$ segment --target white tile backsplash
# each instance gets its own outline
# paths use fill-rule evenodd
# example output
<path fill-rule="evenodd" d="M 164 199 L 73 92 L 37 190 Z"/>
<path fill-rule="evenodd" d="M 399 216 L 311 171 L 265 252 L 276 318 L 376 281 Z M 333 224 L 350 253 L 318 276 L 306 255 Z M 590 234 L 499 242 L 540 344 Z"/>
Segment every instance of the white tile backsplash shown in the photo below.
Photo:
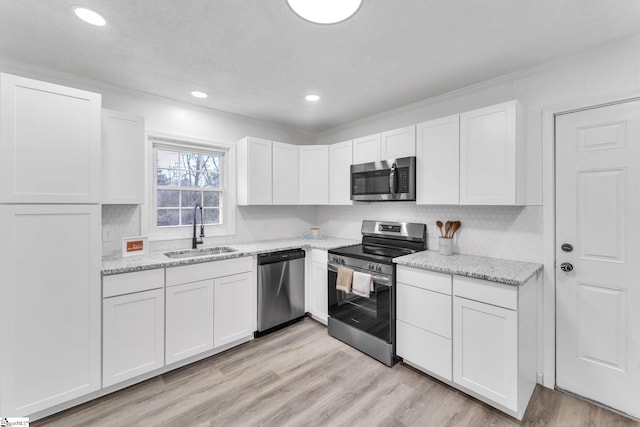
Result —
<path fill-rule="evenodd" d="M 121 255 L 122 251 L 122 238 L 129 237 L 139 236 L 141 232 L 140 209 L 139 205 L 102 205 L 102 224 L 103 230 L 102 239 L 102 257 L 111 257 Z"/>
<path fill-rule="evenodd" d="M 426 223 L 428 230 L 428 248 L 437 250 L 439 233 L 435 221 L 460 220 L 462 225 L 455 238 L 454 251 L 459 253 L 533 262 L 542 262 L 543 255 L 542 234 L 542 207 L 538 206 L 517 207 L 501 206 L 419 206 L 411 202 L 358 204 L 353 206 L 318 206 L 318 224 L 323 234 L 348 238 L 359 239 L 362 219 Z"/>
<path fill-rule="evenodd" d="M 249 206 L 237 208 L 236 236 L 205 238 L 205 245 L 210 246 L 279 238 L 298 237 L 314 226 L 320 227 L 320 234 L 359 240 L 362 219 L 426 223 L 428 227 L 428 248 L 437 250 L 439 232 L 435 224 L 436 220 L 461 220 L 462 226 L 455 237 L 454 250 L 459 253 L 533 262 L 542 262 L 543 255 L 542 234 L 542 206 L 517 207 L 499 206 L 419 206 L 412 202 L 359 204 L 351 206 Z M 140 208 L 136 206 L 103 206 L 103 237 L 108 234 L 112 241 L 103 241 L 103 257 L 119 256 L 123 237 L 140 235 Z M 150 250 L 165 250 L 191 247 L 189 239 L 150 242 Z"/>

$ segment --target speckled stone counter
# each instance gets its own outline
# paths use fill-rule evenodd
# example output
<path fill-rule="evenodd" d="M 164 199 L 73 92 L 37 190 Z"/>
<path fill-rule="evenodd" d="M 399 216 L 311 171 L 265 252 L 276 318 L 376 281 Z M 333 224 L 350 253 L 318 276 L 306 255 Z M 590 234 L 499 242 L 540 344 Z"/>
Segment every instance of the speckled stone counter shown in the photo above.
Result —
<path fill-rule="evenodd" d="M 464 276 L 518 286 L 523 284 L 534 275 L 542 270 L 542 264 L 491 258 L 471 255 L 457 254 L 448 256 L 440 255 L 438 251 L 424 251 L 404 256 L 393 259 L 399 265 L 439 272 Z"/>
<path fill-rule="evenodd" d="M 149 254 L 124 258 L 120 257 L 102 260 L 102 276 L 169 267 L 215 261 L 276 251 L 298 248 L 309 248 L 327 250 L 357 244 L 361 241 L 329 237 L 324 239 L 313 239 L 297 238 L 261 241 L 224 245 L 222 246 L 233 248 L 236 252 L 176 259 L 170 258 L 165 255 L 166 251 L 153 252 Z"/>

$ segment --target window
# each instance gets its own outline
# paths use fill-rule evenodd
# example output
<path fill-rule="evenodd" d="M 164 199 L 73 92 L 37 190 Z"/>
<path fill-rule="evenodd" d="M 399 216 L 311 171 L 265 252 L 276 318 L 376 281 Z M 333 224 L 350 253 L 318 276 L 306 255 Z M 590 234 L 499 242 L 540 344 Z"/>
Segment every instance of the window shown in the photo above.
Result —
<path fill-rule="evenodd" d="M 198 203 L 203 209 L 204 224 L 216 226 L 224 224 L 224 204 L 225 200 L 224 185 L 224 152 L 210 151 L 206 149 L 156 142 L 154 144 L 154 203 L 155 221 L 154 225 L 158 228 L 166 228 L 186 226 L 192 226 L 194 218 L 195 207 Z M 196 219 L 200 223 L 199 213 Z"/>

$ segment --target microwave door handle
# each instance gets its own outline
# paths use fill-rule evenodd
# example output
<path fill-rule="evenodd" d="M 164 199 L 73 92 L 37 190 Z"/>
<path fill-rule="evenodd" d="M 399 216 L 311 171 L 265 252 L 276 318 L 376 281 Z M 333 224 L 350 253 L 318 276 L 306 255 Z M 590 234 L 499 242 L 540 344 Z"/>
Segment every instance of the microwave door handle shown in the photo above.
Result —
<path fill-rule="evenodd" d="M 397 165 L 394 161 L 394 163 L 391 168 L 390 172 L 389 179 L 390 192 L 392 196 L 395 196 L 396 192 L 396 171 Z"/>

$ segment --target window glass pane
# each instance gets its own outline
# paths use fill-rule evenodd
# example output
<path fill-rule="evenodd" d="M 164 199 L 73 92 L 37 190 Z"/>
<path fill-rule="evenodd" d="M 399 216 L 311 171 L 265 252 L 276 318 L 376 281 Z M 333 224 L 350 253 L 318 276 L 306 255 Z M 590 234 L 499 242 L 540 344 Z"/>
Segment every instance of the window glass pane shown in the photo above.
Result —
<path fill-rule="evenodd" d="M 179 207 L 179 191 L 175 190 L 157 190 L 157 207 Z"/>
<path fill-rule="evenodd" d="M 200 191 L 182 191 L 181 207 L 186 208 L 193 208 L 198 203 L 202 204 L 201 193 Z"/>
<path fill-rule="evenodd" d="M 159 227 L 166 226 L 172 226 L 179 225 L 179 209 L 157 209 L 157 224 Z"/>
<path fill-rule="evenodd" d="M 157 152 L 157 167 L 165 169 L 179 169 L 179 160 L 178 153 L 176 152 L 158 149 Z"/>
<path fill-rule="evenodd" d="M 174 170 L 164 169 L 157 169 L 157 185 L 167 185 L 178 186 L 178 171 Z"/>
<path fill-rule="evenodd" d="M 220 173 L 203 172 L 201 176 L 200 182 L 200 186 L 203 187 L 220 188 Z"/>
<path fill-rule="evenodd" d="M 181 209 L 182 223 L 182 225 L 192 225 L 193 223 L 194 209 Z M 197 224 L 200 224 L 200 214 L 198 211 L 197 218 Z"/>
<path fill-rule="evenodd" d="M 204 209 L 204 219 L 206 224 L 219 224 L 220 222 L 220 213 L 219 209 Z"/>
<path fill-rule="evenodd" d="M 200 168 L 204 171 L 215 172 L 219 172 L 220 170 L 220 157 L 218 156 L 203 156 L 202 168 Z"/>
<path fill-rule="evenodd" d="M 193 170 L 189 170 L 185 171 L 180 171 L 180 187 L 198 187 L 199 176 L 200 174 Z"/>
<path fill-rule="evenodd" d="M 219 192 L 204 191 L 204 207 L 219 207 L 219 200 L 220 196 Z"/>

